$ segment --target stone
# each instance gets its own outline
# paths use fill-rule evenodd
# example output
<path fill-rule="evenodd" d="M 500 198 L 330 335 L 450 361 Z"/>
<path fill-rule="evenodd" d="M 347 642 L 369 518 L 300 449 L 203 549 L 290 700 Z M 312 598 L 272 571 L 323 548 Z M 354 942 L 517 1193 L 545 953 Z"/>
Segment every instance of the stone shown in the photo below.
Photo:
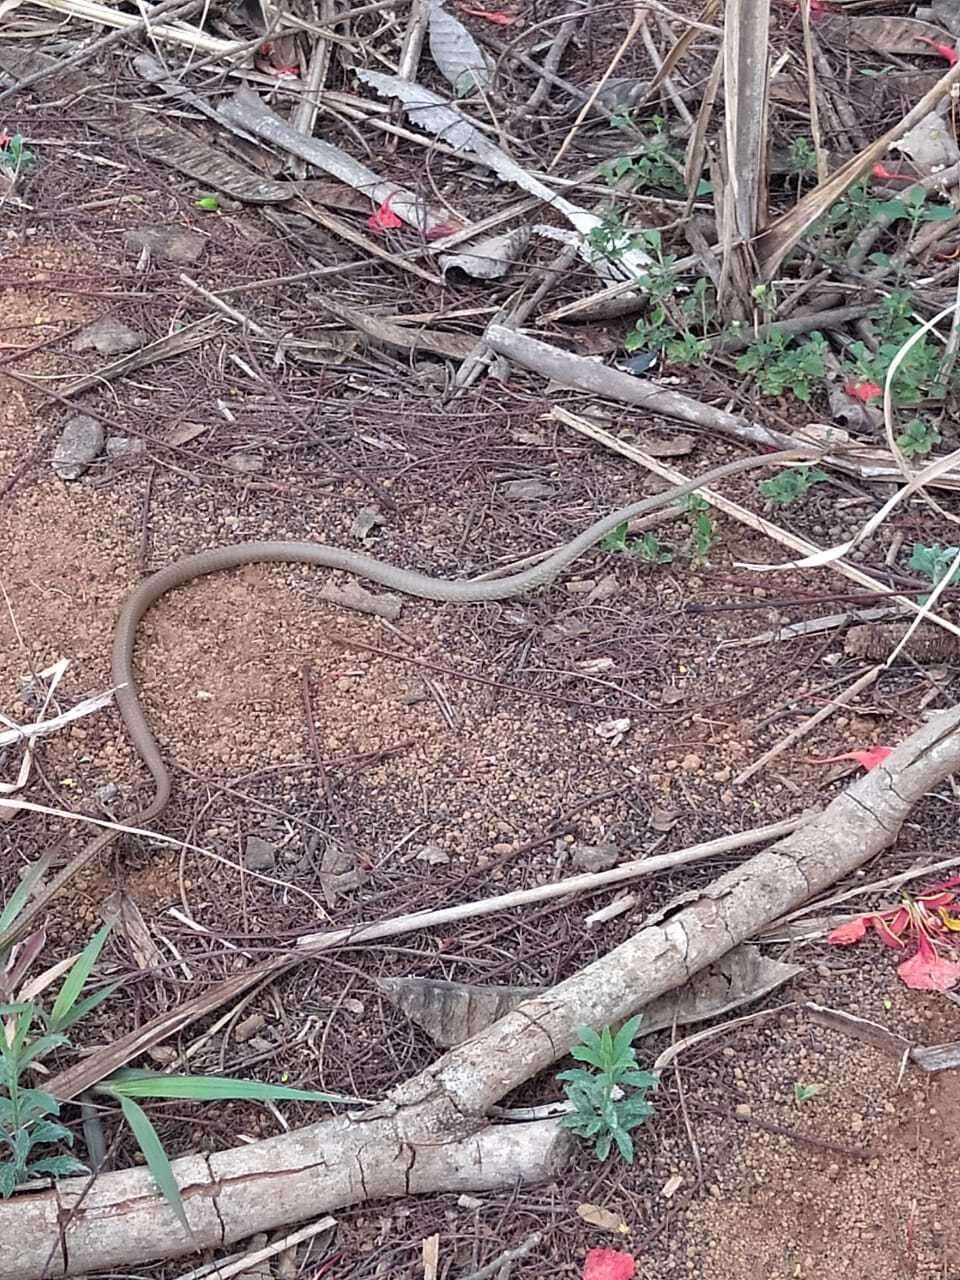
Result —
<path fill-rule="evenodd" d="M 104 449 L 104 430 L 101 423 L 88 415 L 78 414 L 68 419 L 54 451 L 53 466 L 60 478 L 69 481 L 79 479 Z"/>
<path fill-rule="evenodd" d="M 76 335 L 71 344 L 71 349 L 76 352 L 95 350 L 104 355 L 114 355 L 127 353 L 141 348 L 144 344 L 143 336 L 122 321 L 112 316 L 105 316 L 87 325 Z"/>
<path fill-rule="evenodd" d="M 274 869 L 276 861 L 276 847 L 268 841 L 256 835 L 251 835 L 246 838 L 244 857 L 245 866 L 249 869 L 257 871 L 269 871 Z"/>

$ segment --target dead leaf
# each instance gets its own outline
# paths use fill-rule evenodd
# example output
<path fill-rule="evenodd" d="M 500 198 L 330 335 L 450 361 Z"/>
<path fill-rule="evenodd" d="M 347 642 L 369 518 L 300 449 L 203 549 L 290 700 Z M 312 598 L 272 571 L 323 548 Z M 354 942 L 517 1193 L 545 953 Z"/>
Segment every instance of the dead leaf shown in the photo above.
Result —
<path fill-rule="evenodd" d="M 576 1213 L 584 1221 L 601 1230 L 623 1235 L 627 1235 L 631 1232 L 628 1225 L 619 1214 L 600 1206 L 587 1203 L 582 1203 L 577 1206 Z"/>
<path fill-rule="evenodd" d="M 847 34 L 847 43 L 851 49 L 866 49 L 876 52 L 915 57 L 919 55 L 930 56 L 933 52 L 929 44 L 922 43 L 927 39 L 939 43 L 950 43 L 951 39 L 948 33 L 934 24 L 910 17 L 871 15 L 844 19 L 843 24 Z"/>
<path fill-rule="evenodd" d="M 431 0 L 429 22 L 429 45 L 432 58 L 437 67 L 452 86 L 457 97 L 467 96 L 476 88 L 487 90 L 491 87 L 491 71 L 486 59 L 470 32 L 459 19 L 445 8 L 443 0 Z"/>

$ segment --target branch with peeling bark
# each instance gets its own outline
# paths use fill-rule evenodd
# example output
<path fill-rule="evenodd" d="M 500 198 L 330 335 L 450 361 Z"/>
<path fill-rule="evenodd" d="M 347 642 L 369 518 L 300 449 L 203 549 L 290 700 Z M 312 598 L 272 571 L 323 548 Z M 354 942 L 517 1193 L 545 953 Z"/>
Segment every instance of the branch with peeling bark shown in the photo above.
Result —
<path fill-rule="evenodd" d="M 25 1192 L 0 1207 L 0 1280 L 32 1280 L 39 1275 L 75 1275 L 223 1245 L 349 1204 L 376 1198 L 439 1191 L 491 1190 L 555 1176 L 571 1154 L 570 1138 L 551 1121 L 517 1125 L 492 1125 L 486 1119 L 491 1107 L 513 1089 L 563 1056 L 577 1039 L 579 1026 L 616 1023 L 674 988 L 785 913 L 797 908 L 894 842 L 913 805 L 960 766 L 960 709 L 959 705 L 930 719 L 883 763 L 857 781 L 810 822 L 671 909 L 607 954 L 537 998 L 531 999 L 394 1090 L 383 1103 L 363 1113 L 344 1116 L 242 1148 L 173 1162 L 194 1236 L 188 1239 L 144 1169 L 105 1174 L 84 1197 L 84 1179 L 69 1179 L 48 1190 Z"/>

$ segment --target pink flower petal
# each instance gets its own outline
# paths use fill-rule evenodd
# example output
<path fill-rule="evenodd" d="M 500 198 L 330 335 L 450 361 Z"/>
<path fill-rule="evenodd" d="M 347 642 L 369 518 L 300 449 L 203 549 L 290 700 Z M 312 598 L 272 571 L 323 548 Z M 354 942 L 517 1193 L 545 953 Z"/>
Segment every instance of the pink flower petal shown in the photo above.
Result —
<path fill-rule="evenodd" d="M 907 987 L 918 990 L 947 991 L 954 987 L 960 980 L 960 963 L 940 954 L 925 935 L 921 933 L 918 936 L 918 951 L 913 957 L 898 966 L 898 973 Z"/>
<path fill-rule="evenodd" d="M 631 1280 L 635 1275 L 635 1260 L 631 1255 L 609 1248 L 596 1248 L 590 1250 L 586 1256 L 582 1280 Z"/>
<path fill-rule="evenodd" d="M 859 917 L 832 930 L 827 937 L 827 942 L 838 945 L 848 945 L 858 942 L 865 936 L 868 926 L 868 918 Z"/>
<path fill-rule="evenodd" d="M 404 224 L 390 206 L 389 198 L 367 219 L 367 226 L 377 234 L 383 234 L 386 230 L 399 228 Z"/>

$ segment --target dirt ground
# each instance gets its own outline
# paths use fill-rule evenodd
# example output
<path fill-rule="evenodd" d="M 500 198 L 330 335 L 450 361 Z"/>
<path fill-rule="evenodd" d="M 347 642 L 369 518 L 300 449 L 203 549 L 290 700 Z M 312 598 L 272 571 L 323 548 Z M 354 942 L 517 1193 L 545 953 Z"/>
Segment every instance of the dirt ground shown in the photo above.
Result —
<path fill-rule="evenodd" d="M 617 859 L 672 849 L 788 816 L 833 796 L 851 774 L 810 759 L 899 739 L 956 697 L 955 669 L 896 664 L 855 702 L 741 786 L 735 776 L 864 669 L 836 632 L 812 642 L 741 643 L 784 622 L 836 610 L 819 599 L 848 589 L 827 571 L 759 578 L 740 566 L 780 555 L 760 536 L 720 516 L 707 563 L 652 565 L 596 551 L 550 589 L 512 603 L 460 607 L 406 601 L 395 624 L 347 611 L 320 598 L 327 575 L 294 567 L 259 566 L 199 581 L 161 601 L 142 624 L 136 659 L 144 700 L 176 785 L 162 829 L 204 852 L 123 841 L 59 903 L 49 934 L 56 958 L 90 935 L 110 893 L 123 892 L 142 914 L 157 958 L 145 969 L 122 929 L 104 955 L 125 986 L 87 1042 L 128 1029 L 229 971 L 232 947 L 259 955 L 312 928 L 441 906 L 569 875 L 578 843 L 615 845 Z M 57 228 L 35 212 L 47 208 L 44 177 L 7 225 L 0 295 L 0 710 L 17 721 L 31 718 L 31 674 L 67 657 L 60 706 L 110 687 L 110 639 L 120 603 L 146 571 L 206 547 L 243 539 L 306 538 L 366 549 L 388 561 L 446 577 L 472 575 L 561 543 L 605 511 L 651 489 L 647 474 L 547 419 L 552 403 L 595 412 L 598 406 L 519 374 L 446 404 L 429 384 L 436 365 L 388 366 L 379 380 L 362 358 L 321 369 L 273 366 L 227 323 L 197 348 L 64 402 L 55 393 L 104 359 L 71 351 L 72 336 L 89 321 L 112 314 L 154 340 L 204 311 L 162 262 L 139 273 L 122 237 L 144 219 L 126 200 Z M 957 1071 L 928 1075 L 812 1022 L 798 1005 L 810 1000 L 859 1015 L 926 1045 L 960 1039 L 960 1012 L 949 997 L 905 991 L 880 948 L 830 949 L 821 941 L 770 948 L 804 969 L 792 984 L 750 1008 L 758 1016 L 687 1049 L 665 1075 L 633 1166 L 583 1154 L 558 1183 L 465 1202 L 448 1195 L 342 1211 L 333 1255 L 301 1260 L 301 1275 L 420 1277 L 422 1240 L 439 1232 L 442 1276 L 465 1276 L 539 1230 L 542 1249 L 513 1265 L 512 1277 L 580 1276 L 586 1249 L 604 1244 L 633 1252 L 639 1277 L 696 1276 L 706 1280 L 788 1280 L 848 1274 L 957 1280 L 952 1224 L 960 1176 L 946 1149 L 960 1117 Z M 379 949 L 345 949 L 257 994 L 237 1015 L 263 1017 L 254 1039 L 192 1027 L 179 1044 L 197 1070 L 249 1071 L 297 1085 L 375 1096 L 431 1061 L 437 1049 L 380 995 L 378 978 L 415 975 L 484 983 L 553 984 L 627 937 L 647 913 L 733 864 L 737 854 L 638 882 L 630 911 L 598 929 L 583 923 L 610 893 L 411 936 Z M 127 817 L 149 793 L 148 777 L 110 708 L 43 742 L 26 797 L 40 804 Z M 208 290 L 296 269 L 283 245 L 257 252 L 262 230 L 245 211 L 205 219 L 167 173 L 145 167 L 158 195 L 149 215 L 200 231 L 209 247 L 194 273 Z M 151 1111 L 172 1154 L 279 1131 L 267 1109 L 174 1105 Z M 144 452 L 96 462 L 79 481 L 62 482 L 50 466 L 53 447 L 67 415 L 88 405 L 106 418 L 108 435 L 143 439 Z M 955 793 L 946 787 L 918 808 L 896 848 L 860 873 L 868 881 L 956 850 Z M 64 858 L 86 838 L 82 824 L 26 813 L 0 825 L 0 878 L 7 895 L 21 866 L 51 846 Z M 873 507 L 873 497 L 842 483 L 815 491 L 782 521 L 814 538 L 854 528 Z M 270 286 L 244 300 L 251 315 L 311 315 L 308 287 Z M 613 413 L 609 429 L 652 443 L 677 429 L 642 414 Z M 704 435 L 678 463 L 689 475 L 737 455 Z M 584 1202 L 621 1214 L 630 1234 L 606 1235 L 576 1214 Z M 325 895 L 322 856 L 333 849 L 360 881 Z M 96 173 L 71 173 L 67 204 L 79 208 L 102 192 Z M 551 1074 L 527 1084 L 519 1102 L 550 1102 L 560 1091 Z M 365 544 L 354 529 L 365 507 L 384 518 Z M 287 1126 L 318 1118 L 323 1109 L 283 1104 Z M 757 508 L 754 481 L 736 480 L 724 492 Z M 639 1042 L 644 1062 L 671 1041 L 662 1032 Z M 268 866 L 251 867 L 250 837 L 268 843 Z M 138 1270 L 150 1278 L 180 1275 L 185 1263 Z M 629 720 L 621 741 L 602 732 L 613 719 Z M 119 1136 L 117 1162 L 137 1159 L 130 1141 Z M 514 481 L 537 482 L 534 497 L 514 496 Z M 0 762 L 10 782 L 20 761 L 12 750 Z M 683 522 L 661 533 L 682 545 Z M 884 544 L 861 553 L 880 564 Z"/>

